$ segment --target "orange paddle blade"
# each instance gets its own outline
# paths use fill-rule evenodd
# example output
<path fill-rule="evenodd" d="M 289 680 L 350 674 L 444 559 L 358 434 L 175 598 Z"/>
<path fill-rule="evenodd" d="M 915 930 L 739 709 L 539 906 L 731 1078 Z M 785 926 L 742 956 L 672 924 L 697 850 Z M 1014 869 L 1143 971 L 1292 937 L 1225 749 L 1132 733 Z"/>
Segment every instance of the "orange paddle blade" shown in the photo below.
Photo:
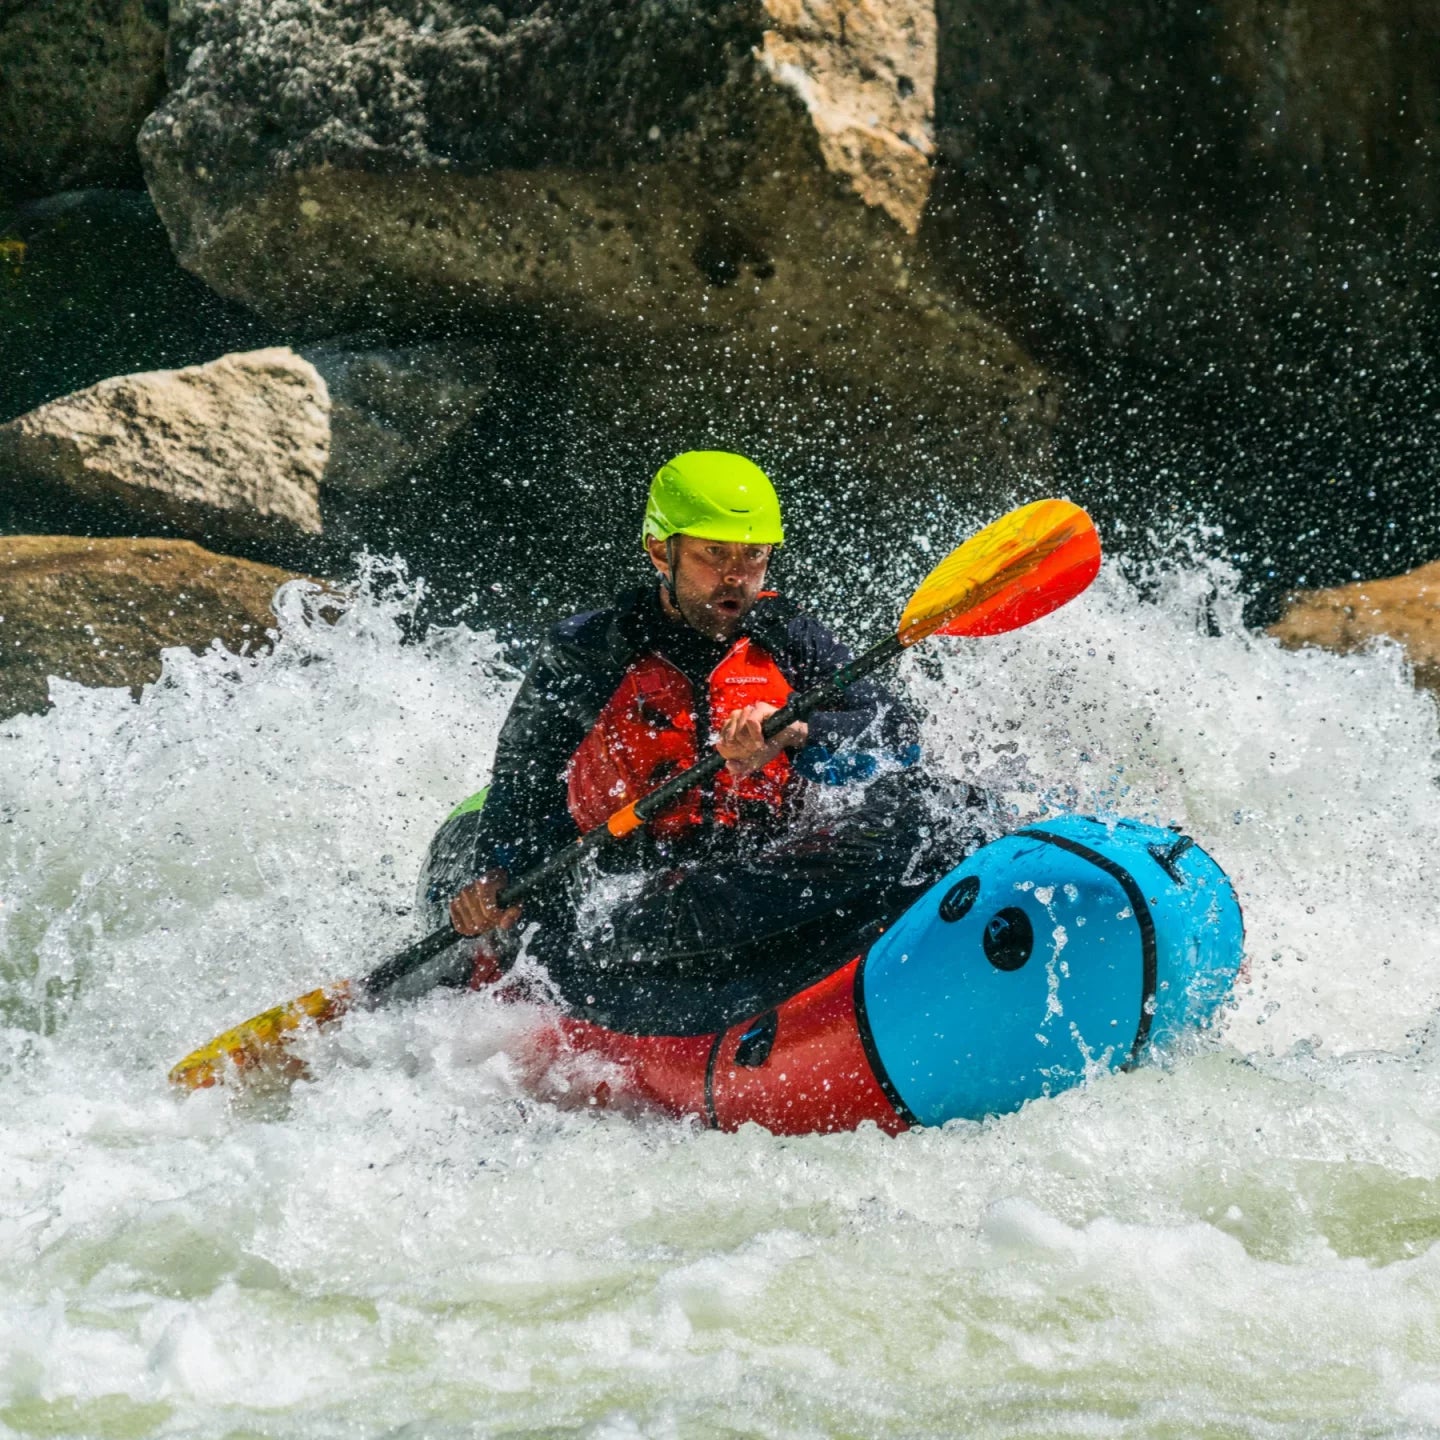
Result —
<path fill-rule="evenodd" d="M 330 987 L 314 990 L 292 1001 L 266 1011 L 225 1032 L 177 1063 L 168 1074 L 171 1083 L 182 1088 L 199 1089 L 211 1087 L 223 1079 L 228 1071 L 253 1071 L 261 1068 L 292 1075 L 303 1069 L 299 1061 L 285 1053 L 287 1044 L 302 1026 L 327 1024 L 343 1015 L 352 1005 L 351 983 L 342 982 Z"/>
<path fill-rule="evenodd" d="M 1101 556 L 1099 537 L 1085 510 L 1067 501 L 1047 498 L 1021 507 L 995 521 L 952 552 L 933 569 L 913 595 L 900 620 L 897 636 L 906 647 L 932 634 L 967 636 L 993 635 L 1019 628 L 1057 609 L 1084 590 L 1099 571 Z"/>

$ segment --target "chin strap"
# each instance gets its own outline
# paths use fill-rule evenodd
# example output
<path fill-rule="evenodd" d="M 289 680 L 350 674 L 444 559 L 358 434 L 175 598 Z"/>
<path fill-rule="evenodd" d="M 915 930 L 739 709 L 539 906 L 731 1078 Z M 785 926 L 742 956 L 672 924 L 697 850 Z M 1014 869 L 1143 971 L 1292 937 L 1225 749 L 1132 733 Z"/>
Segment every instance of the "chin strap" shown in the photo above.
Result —
<path fill-rule="evenodd" d="M 677 535 L 669 535 L 666 540 L 666 555 L 668 570 L 664 583 L 669 595 L 672 606 L 679 610 L 676 588 L 676 574 L 678 562 Z"/>

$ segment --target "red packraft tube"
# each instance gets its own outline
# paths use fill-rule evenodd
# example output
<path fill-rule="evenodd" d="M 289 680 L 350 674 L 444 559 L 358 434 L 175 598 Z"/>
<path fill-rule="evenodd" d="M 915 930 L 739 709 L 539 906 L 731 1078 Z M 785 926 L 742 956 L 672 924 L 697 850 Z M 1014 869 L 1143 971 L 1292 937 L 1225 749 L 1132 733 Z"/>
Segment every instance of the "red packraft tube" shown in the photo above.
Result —
<path fill-rule="evenodd" d="M 863 1023 L 857 1018 L 858 958 L 763 1015 L 716 1034 L 695 1036 L 635 1036 L 618 1033 L 582 1020 L 564 1017 L 537 1034 L 530 1061 L 544 1068 L 566 1068 L 566 1057 L 592 1057 L 608 1062 L 602 1078 L 588 1067 L 575 1066 L 584 1100 L 605 1106 L 619 1100 L 644 1103 L 678 1116 L 697 1116 L 716 1129 L 733 1130 L 750 1121 L 781 1135 L 849 1131 L 869 1120 L 891 1135 L 908 1127 L 877 1077 L 862 1038 Z"/>

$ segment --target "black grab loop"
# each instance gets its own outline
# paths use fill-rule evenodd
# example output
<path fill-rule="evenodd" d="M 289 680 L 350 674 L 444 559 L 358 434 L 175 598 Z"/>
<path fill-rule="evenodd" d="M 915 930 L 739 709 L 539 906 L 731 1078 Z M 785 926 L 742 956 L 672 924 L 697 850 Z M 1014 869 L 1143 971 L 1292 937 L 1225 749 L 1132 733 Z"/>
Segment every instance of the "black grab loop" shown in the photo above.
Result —
<path fill-rule="evenodd" d="M 940 903 L 938 913 L 941 920 L 947 922 L 956 922 L 965 916 L 972 908 L 979 894 L 980 884 L 978 877 L 971 875 L 963 878 L 947 892 Z"/>
<path fill-rule="evenodd" d="M 1178 867 L 1177 862 L 1180 856 L 1195 846 L 1195 842 L 1190 836 L 1180 835 L 1174 842 L 1150 844 L 1146 847 L 1155 860 L 1177 884 L 1183 886 L 1186 882 L 1186 876 Z"/>
<path fill-rule="evenodd" d="M 991 964 L 1001 971 L 1014 971 L 1023 967 L 1030 957 L 1033 949 L 1034 933 L 1030 919 L 1022 909 L 1008 907 L 996 913 L 986 925 L 982 939 L 984 951 Z"/>

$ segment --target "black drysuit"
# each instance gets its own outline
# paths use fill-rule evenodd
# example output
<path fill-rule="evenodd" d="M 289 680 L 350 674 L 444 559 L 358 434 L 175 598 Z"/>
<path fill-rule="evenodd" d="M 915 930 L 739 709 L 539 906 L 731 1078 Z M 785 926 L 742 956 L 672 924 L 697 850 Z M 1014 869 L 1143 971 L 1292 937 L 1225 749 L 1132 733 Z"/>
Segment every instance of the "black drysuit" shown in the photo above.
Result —
<path fill-rule="evenodd" d="M 989 835 L 984 797 L 965 786 L 926 782 L 914 765 L 917 729 L 910 711 L 871 681 L 848 688 L 839 709 L 809 716 L 809 741 L 792 759 L 799 776 L 780 815 L 765 810 L 738 827 L 708 823 L 674 840 L 639 834 L 602 849 L 578 879 L 558 879 L 527 902 L 517 931 L 574 1013 L 626 1033 L 707 1033 L 768 1008 L 858 954 L 904 907 Z M 567 766 L 633 662 L 650 651 L 682 671 L 702 705 L 709 676 L 739 637 L 717 642 L 664 615 L 656 587 L 626 593 L 612 609 L 573 616 L 550 631 L 532 663 L 500 733 L 489 797 L 482 811 L 455 817 L 433 843 L 424 887 L 435 912 L 467 883 L 497 865 L 514 875 L 579 835 L 567 804 Z M 815 620 L 780 598 L 764 598 L 748 613 L 739 631 L 764 648 L 797 692 L 831 677 L 852 655 Z M 601 875 L 629 875 L 633 880 L 598 918 L 582 915 L 585 893 L 604 883 Z M 704 753 L 704 714 L 697 729 Z"/>

